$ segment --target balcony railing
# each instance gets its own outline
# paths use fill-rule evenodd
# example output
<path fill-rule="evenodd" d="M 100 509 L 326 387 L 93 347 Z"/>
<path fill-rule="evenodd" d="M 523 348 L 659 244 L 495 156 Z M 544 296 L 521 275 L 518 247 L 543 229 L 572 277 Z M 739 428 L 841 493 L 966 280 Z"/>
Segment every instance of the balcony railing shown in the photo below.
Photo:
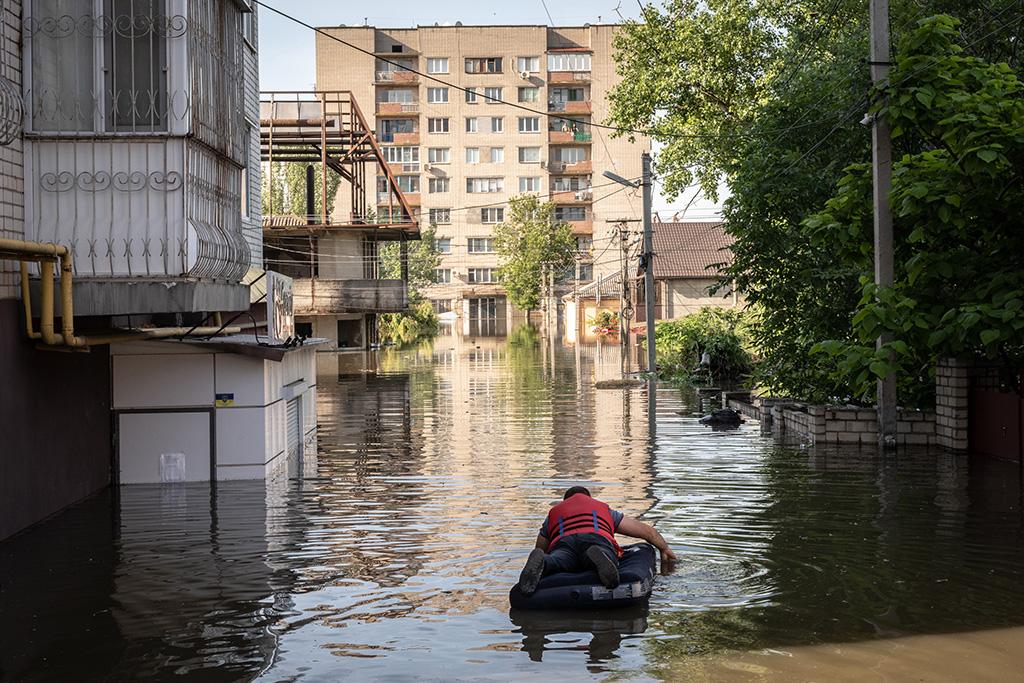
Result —
<path fill-rule="evenodd" d="M 592 134 L 588 131 L 565 131 L 554 129 L 549 130 L 549 144 L 556 144 L 589 143 L 592 141 Z"/>
<path fill-rule="evenodd" d="M 407 285 L 403 280 L 296 278 L 293 282 L 293 305 L 296 315 L 305 315 L 359 312 L 370 312 L 379 313 L 404 311 L 407 305 Z"/>
<path fill-rule="evenodd" d="M 420 169 L 420 165 L 418 162 L 404 163 L 398 162 L 400 163 L 388 163 L 389 168 L 393 174 L 402 174 L 419 173 Z"/>
<path fill-rule="evenodd" d="M 410 71 L 402 70 L 396 70 L 394 71 L 376 71 L 375 83 L 391 84 L 389 83 L 414 83 L 418 82 L 418 75 Z"/>
<path fill-rule="evenodd" d="M 550 71 L 548 74 L 548 83 L 572 83 L 587 82 L 591 81 L 591 71 Z"/>
<path fill-rule="evenodd" d="M 376 104 L 376 113 L 379 115 L 388 115 L 392 116 L 406 114 L 419 114 L 419 102 L 386 102 L 378 101 Z"/>
<path fill-rule="evenodd" d="M 564 162 L 555 160 L 548 163 L 546 168 L 552 173 L 577 174 L 586 173 L 592 173 L 592 161 L 588 160 L 571 163 Z"/>
<path fill-rule="evenodd" d="M 577 204 L 591 202 L 593 197 L 592 192 L 590 188 L 575 190 L 552 190 L 551 195 L 551 199 L 556 205 L 567 204 Z"/>
<path fill-rule="evenodd" d="M 549 101 L 548 106 L 548 111 L 554 113 L 583 114 L 588 114 L 592 113 L 592 102 L 588 101 L 570 101 L 566 102 L 558 101 Z"/>
<path fill-rule="evenodd" d="M 419 206 L 421 203 L 421 196 L 419 192 L 412 192 L 404 191 L 403 193 L 407 203 L 411 206 Z M 378 206 L 387 206 L 389 203 L 395 201 L 390 197 L 391 193 L 386 191 L 377 191 L 377 202 Z"/>

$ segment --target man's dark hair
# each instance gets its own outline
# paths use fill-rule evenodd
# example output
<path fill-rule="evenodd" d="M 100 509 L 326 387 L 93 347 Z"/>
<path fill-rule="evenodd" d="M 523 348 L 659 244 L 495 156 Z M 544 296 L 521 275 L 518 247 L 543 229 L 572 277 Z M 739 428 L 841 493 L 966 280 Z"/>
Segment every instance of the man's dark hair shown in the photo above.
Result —
<path fill-rule="evenodd" d="M 582 486 L 573 486 L 566 490 L 566 491 L 562 500 L 566 500 L 572 496 L 581 493 L 589 497 L 591 495 L 588 489 Z"/>

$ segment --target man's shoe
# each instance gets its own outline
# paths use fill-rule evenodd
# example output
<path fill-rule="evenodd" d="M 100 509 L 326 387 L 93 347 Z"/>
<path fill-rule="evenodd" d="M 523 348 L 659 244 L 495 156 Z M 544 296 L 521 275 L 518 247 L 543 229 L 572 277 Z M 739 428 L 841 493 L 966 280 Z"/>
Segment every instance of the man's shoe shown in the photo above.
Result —
<path fill-rule="evenodd" d="M 617 562 L 609 557 L 607 553 L 597 546 L 591 546 L 586 550 L 585 555 L 595 567 L 599 578 L 602 584 L 607 588 L 616 588 L 619 584 L 619 571 Z"/>
<path fill-rule="evenodd" d="M 519 578 L 519 589 L 521 593 L 528 596 L 533 594 L 543 574 L 545 552 L 539 548 L 535 548 L 531 552 Z"/>

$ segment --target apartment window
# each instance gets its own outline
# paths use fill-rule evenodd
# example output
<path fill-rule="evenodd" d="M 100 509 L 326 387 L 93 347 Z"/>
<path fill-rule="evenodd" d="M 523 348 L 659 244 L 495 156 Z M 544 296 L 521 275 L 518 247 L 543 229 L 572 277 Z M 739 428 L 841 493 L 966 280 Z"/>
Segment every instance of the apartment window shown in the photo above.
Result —
<path fill-rule="evenodd" d="M 518 158 L 520 163 L 539 163 L 540 159 L 540 147 L 520 147 L 518 150 Z"/>
<path fill-rule="evenodd" d="M 579 87 L 561 87 L 559 88 L 551 88 L 549 92 L 549 100 L 554 103 L 558 103 L 582 101 L 587 101 L 586 92 L 585 88 Z"/>
<path fill-rule="evenodd" d="M 451 238 L 445 237 L 440 237 L 435 239 L 435 248 L 438 253 L 445 254 L 451 254 Z"/>
<path fill-rule="evenodd" d="M 489 150 L 489 159 L 490 163 L 504 163 L 504 148 L 500 147 L 491 147 Z"/>
<path fill-rule="evenodd" d="M 469 58 L 465 59 L 465 73 L 501 73 L 502 69 L 502 58 L 498 57 L 491 57 L 489 58 Z"/>
<path fill-rule="evenodd" d="M 554 149 L 555 160 L 569 164 L 579 163 L 587 159 L 586 154 L 587 150 L 582 147 L 559 147 Z"/>
<path fill-rule="evenodd" d="M 535 87 L 518 87 L 518 102 L 535 102 L 539 101 L 539 88 Z"/>
<path fill-rule="evenodd" d="M 465 89 L 465 103 L 477 103 L 478 97 L 477 88 L 473 87 L 469 87 Z"/>
<path fill-rule="evenodd" d="M 446 87 L 441 87 L 437 88 L 427 88 L 427 99 L 428 103 L 447 103 L 449 100 L 449 89 Z"/>
<path fill-rule="evenodd" d="M 526 192 L 541 192 L 541 177 L 519 177 L 519 192 L 523 193 Z"/>
<path fill-rule="evenodd" d="M 430 224 L 450 224 L 451 220 L 450 212 L 450 208 L 431 208 L 428 212 L 428 220 Z"/>
<path fill-rule="evenodd" d="M 449 131 L 450 119 L 446 117 L 442 118 L 428 118 L 428 133 L 448 133 Z"/>
<path fill-rule="evenodd" d="M 427 73 L 434 74 L 445 74 L 449 73 L 449 62 L 448 58 L 427 58 Z"/>
<path fill-rule="evenodd" d="M 94 15 L 94 2 L 26 2 L 26 28 L 31 20 L 35 30 L 25 32 L 25 41 L 32 41 L 31 102 L 25 104 L 31 118 L 31 129 L 36 131 L 85 132 L 102 130 L 96 123 L 103 120 L 106 131 L 147 132 L 166 131 L 168 126 L 168 95 L 166 18 L 168 13 L 165 0 L 104 3 L 103 18 L 113 27 L 129 26 L 128 30 L 95 30 L 100 23 Z M 218 88 L 212 99 L 232 96 L 234 83 L 229 81 Z M 242 44 L 243 35 L 233 32 L 223 40 L 232 42 L 224 48 L 229 51 Z M 103 84 L 96 88 L 96 74 L 101 74 Z M 93 91 L 102 90 L 94 103 Z"/>
<path fill-rule="evenodd" d="M 419 161 L 419 147 L 415 146 L 386 146 L 381 148 L 385 161 L 389 163 L 415 163 Z"/>
<path fill-rule="evenodd" d="M 495 269 L 491 268 L 469 268 L 467 274 L 467 282 L 472 283 L 493 283 L 497 281 Z"/>
<path fill-rule="evenodd" d="M 481 222 L 487 224 L 494 224 L 501 223 L 504 219 L 504 208 L 489 207 L 481 209 Z M 493 244 L 491 244 L 488 250 L 493 252 Z"/>
<path fill-rule="evenodd" d="M 408 119 L 378 119 L 379 141 L 389 143 L 394 141 L 394 135 L 398 133 L 411 133 L 415 132 L 415 121 Z"/>
<path fill-rule="evenodd" d="M 591 71 L 591 55 L 588 53 L 561 53 L 559 54 L 549 54 L 547 58 L 548 71 Z"/>
<path fill-rule="evenodd" d="M 405 193 L 412 193 L 419 192 L 419 175 L 397 175 L 395 178 L 395 183 L 398 189 Z M 383 193 L 388 192 L 388 179 L 384 176 L 378 176 L 378 192 Z"/>
<path fill-rule="evenodd" d="M 579 279 L 582 281 L 591 281 L 594 279 L 593 274 L 593 264 L 579 264 Z"/>
<path fill-rule="evenodd" d="M 576 236 L 576 251 L 583 253 L 590 253 L 593 249 L 593 236 Z"/>
<path fill-rule="evenodd" d="M 451 277 L 452 273 L 451 269 L 439 268 L 435 270 L 435 275 L 434 279 L 435 283 L 442 284 L 447 284 L 451 282 Z"/>
<path fill-rule="evenodd" d="M 539 117 L 518 117 L 518 131 L 521 133 L 537 133 L 540 129 Z"/>
<path fill-rule="evenodd" d="M 452 311 L 452 301 L 449 299 L 436 299 L 430 301 L 436 314 L 448 313 Z M 450 280 L 450 271 L 449 273 L 449 282 Z"/>
<path fill-rule="evenodd" d="M 428 162 L 434 164 L 446 164 L 450 163 L 450 148 L 444 147 L 446 148 L 428 148 Z"/>
<path fill-rule="evenodd" d="M 398 206 L 391 207 L 387 206 L 380 206 L 377 211 L 377 221 L 380 223 L 399 223 L 403 222 L 404 218 L 402 214 L 402 208 Z"/>
<path fill-rule="evenodd" d="M 256 50 L 257 41 L 255 15 L 252 3 L 247 1 L 246 3 L 249 7 L 251 11 L 242 14 L 243 27 L 242 34 L 247 44 L 252 50 Z"/>
<path fill-rule="evenodd" d="M 494 133 L 503 132 L 503 117 L 490 117 L 490 130 Z"/>
<path fill-rule="evenodd" d="M 555 219 L 561 221 L 581 221 L 586 220 L 586 207 L 580 206 L 561 206 L 555 208 L 554 215 Z"/>
<path fill-rule="evenodd" d="M 465 153 L 466 163 L 471 164 L 478 164 L 480 161 L 480 152 L 479 148 L 466 148 Z"/>
<path fill-rule="evenodd" d="M 450 191 L 450 179 L 446 177 L 444 178 L 428 178 L 428 193 L 434 194 L 435 193 L 446 193 Z"/>
<path fill-rule="evenodd" d="M 531 56 L 527 57 L 517 57 L 517 71 L 520 72 L 535 73 L 539 72 L 539 57 L 535 56 Z"/>
<path fill-rule="evenodd" d="M 502 99 L 502 88 L 498 87 L 487 87 L 484 92 L 486 100 L 488 104 L 498 104 Z"/>
<path fill-rule="evenodd" d="M 465 131 L 468 133 L 474 133 L 478 132 L 478 119 L 474 117 L 467 117 L 465 120 Z"/>
<path fill-rule="evenodd" d="M 416 91 L 411 89 L 395 88 L 383 88 L 378 96 L 379 101 L 389 103 L 402 103 L 404 104 L 416 102 Z"/>
<path fill-rule="evenodd" d="M 490 237 L 471 238 L 473 237 L 467 239 L 467 249 L 469 253 L 494 253 L 494 239 Z M 484 221 L 487 222 L 500 222 L 498 221 Z"/>
<path fill-rule="evenodd" d="M 467 193 L 498 193 L 503 192 L 503 178 L 497 177 L 491 178 L 467 178 Z"/>
<path fill-rule="evenodd" d="M 588 190 L 591 186 L 591 180 L 589 176 L 560 176 L 553 178 L 551 191 L 559 192 Z"/>

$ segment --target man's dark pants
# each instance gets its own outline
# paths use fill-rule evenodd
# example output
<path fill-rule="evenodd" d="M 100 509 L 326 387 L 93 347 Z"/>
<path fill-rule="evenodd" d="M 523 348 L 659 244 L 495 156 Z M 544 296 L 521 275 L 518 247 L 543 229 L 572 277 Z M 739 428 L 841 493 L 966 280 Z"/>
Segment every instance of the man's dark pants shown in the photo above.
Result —
<path fill-rule="evenodd" d="M 580 533 L 567 536 L 561 539 L 545 554 L 543 576 L 561 572 L 577 572 L 584 571 L 594 568 L 585 554 L 589 547 L 596 546 L 617 564 L 618 556 L 611 542 L 599 534 L 591 533 Z"/>

